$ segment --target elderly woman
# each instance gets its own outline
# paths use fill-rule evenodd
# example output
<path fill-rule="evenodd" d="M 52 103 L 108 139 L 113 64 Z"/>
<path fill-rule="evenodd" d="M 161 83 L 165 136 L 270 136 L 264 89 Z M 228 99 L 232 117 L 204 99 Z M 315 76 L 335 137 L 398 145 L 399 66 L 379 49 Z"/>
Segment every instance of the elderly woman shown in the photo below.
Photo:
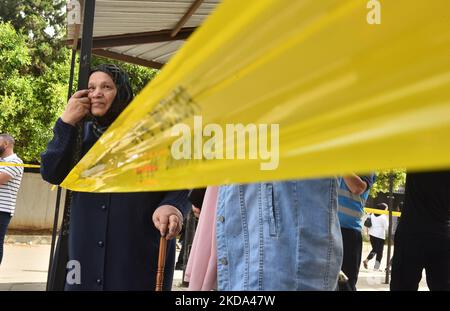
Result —
<path fill-rule="evenodd" d="M 79 276 L 66 283 L 65 290 L 155 290 L 159 240 L 162 233 L 169 240 L 176 236 L 182 228 L 183 214 L 188 206 L 187 199 L 188 191 L 171 191 L 165 192 L 116 193 L 100 193 L 74 192 L 72 197 L 69 236 L 69 260 L 77 261 L 81 270 Z M 48 143 L 46 151 L 41 155 L 41 174 L 43 179 L 53 184 L 60 184 L 70 170 L 72 156 L 76 141 L 76 126 L 89 112 L 94 117 L 92 122 L 85 122 L 82 146 L 82 154 L 86 153 L 131 101 L 133 97 L 127 74 L 115 65 L 100 65 L 91 71 L 87 90 L 80 90 L 71 97 L 63 113 L 54 126 L 54 138 Z M 175 250 L 175 240 L 168 242 L 165 270 L 164 290 L 170 290 L 172 284 Z M 153 218 L 154 225 L 150 224 Z"/>

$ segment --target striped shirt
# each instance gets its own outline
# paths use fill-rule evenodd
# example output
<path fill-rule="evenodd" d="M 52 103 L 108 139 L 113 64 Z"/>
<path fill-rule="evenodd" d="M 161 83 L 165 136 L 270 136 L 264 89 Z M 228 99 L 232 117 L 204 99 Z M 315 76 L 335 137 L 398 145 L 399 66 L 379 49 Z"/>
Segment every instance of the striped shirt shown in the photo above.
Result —
<path fill-rule="evenodd" d="M 5 183 L 0 185 L 0 212 L 6 212 L 11 214 L 11 217 L 14 213 L 16 202 L 17 194 L 20 186 L 23 174 L 23 167 L 11 166 L 4 166 L 0 165 L 0 173 L 6 174 L 12 177 L 9 181 Z M 23 163 L 21 159 L 15 154 L 9 156 L 4 158 L 0 158 L 0 162 L 5 162 L 21 164 Z"/>
<path fill-rule="evenodd" d="M 372 186 L 375 181 L 375 176 L 376 175 L 372 174 L 368 176 L 359 176 L 367 185 L 365 192 L 360 195 L 353 194 L 347 186 L 343 178 L 339 178 L 338 197 L 338 215 L 340 224 L 342 228 L 353 229 L 353 230 L 362 231 L 362 217 L 364 214 L 364 206 L 369 194 L 370 190 Z"/>

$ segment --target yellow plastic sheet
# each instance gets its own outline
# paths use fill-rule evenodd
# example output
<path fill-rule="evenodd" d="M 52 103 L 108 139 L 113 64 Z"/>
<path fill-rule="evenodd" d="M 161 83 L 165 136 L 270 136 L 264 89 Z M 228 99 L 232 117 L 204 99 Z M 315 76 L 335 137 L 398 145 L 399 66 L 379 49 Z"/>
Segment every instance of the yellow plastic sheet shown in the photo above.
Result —
<path fill-rule="evenodd" d="M 381 1 L 381 24 L 369 24 L 366 17 L 372 13 L 365 0 L 264 0 L 252 1 L 226 0 L 182 48 L 155 79 L 145 88 L 67 177 L 62 186 L 76 191 L 117 192 L 179 189 L 221 184 L 327 176 L 352 172 L 363 172 L 400 167 L 411 169 L 430 169 L 450 167 L 450 43 L 450 0 L 411 1 L 407 0 Z M 171 153 L 172 144 L 178 137 L 171 136 L 171 129 L 175 124 L 186 123 L 193 128 L 194 116 L 202 116 L 202 125 L 217 123 L 225 130 L 226 124 L 279 124 L 279 163 L 275 170 L 261 170 L 261 159 L 220 159 L 175 160 Z M 212 137 L 202 137 L 203 143 Z"/>

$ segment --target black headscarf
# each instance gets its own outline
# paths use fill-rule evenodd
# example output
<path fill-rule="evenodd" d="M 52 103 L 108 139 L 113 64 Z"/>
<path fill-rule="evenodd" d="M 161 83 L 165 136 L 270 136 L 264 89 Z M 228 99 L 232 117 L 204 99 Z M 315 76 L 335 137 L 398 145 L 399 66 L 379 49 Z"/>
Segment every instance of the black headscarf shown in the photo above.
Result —
<path fill-rule="evenodd" d="M 93 120 L 94 133 L 99 136 L 108 128 L 133 99 L 133 94 L 129 80 L 128 74 L 115 64 L 102 64 L 95 67 L 91 70 L 90 75 L 95 72 L 100 71 L 105 73 L 109 75 L 112 79 L 115 84 L 117 91 L 117 93 L 110 107 L 104 116 L 98 117 L 93 117 L 94 121 Z"/>

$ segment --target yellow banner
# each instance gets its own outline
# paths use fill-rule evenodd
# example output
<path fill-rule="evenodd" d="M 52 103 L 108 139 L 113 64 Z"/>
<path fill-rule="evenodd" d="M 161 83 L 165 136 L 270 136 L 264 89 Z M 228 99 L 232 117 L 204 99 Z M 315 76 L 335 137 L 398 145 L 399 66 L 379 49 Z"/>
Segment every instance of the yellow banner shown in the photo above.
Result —
<path fill-rule="evenodd" d="M 6 162 L 0 162 L 0 166 L 4 166 L 17 167 L 21 167 L 36 168 L 40 168 L 40 165 L 26 164 L 22 164 Z"/>
<path fill-rule="evenodd" d="M 251 1 L 225 0 L 147 87 L 139 95 L 71 172 L 61 186 L 78 191 L 119 192 L 178 189 L 222 184 L 328 176 L 353 172 L 363 172 L 401 167 L 414 170 L 450 167 L 450 144 L 446 143 L 450 134 L 450 0 L 409 1 L 322 0 L 318 1 L 266 0 Z M 246 140 L 237 137 L 246 131 Z"/>
<path fill-rule="evenodd" d="M 385 210 L 381 210 L 372 208 L 366 208 L 368 207 L 364 208 L 364 209 L 366 213 L 381 214 L 389 215 L 389 211 Z M 393 211 L 392 214 L 392 216 L 397 217 L 401 217 L 401 212 Z"/>

